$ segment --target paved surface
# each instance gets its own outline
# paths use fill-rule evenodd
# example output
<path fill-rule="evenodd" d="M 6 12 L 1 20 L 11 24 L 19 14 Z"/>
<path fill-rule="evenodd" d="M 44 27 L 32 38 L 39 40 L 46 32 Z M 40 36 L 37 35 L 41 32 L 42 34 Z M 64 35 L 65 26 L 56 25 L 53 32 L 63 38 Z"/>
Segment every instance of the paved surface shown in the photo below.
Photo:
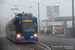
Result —
<path fill-rule="evenodd" d="M 61 36 L 55 35 L 51 35 L 47 34 L 49 35 L 40 35 L 39 39 L 40 37 L 39 42 L 40 42 L 45 44 L 51 48 L 53 50 L 75 50 L 75 37 L 71 37 Z"/>
<path fill-rule="evenodd" d="M 38 42 L 32 43 L 22 43 L 16 44 L 13 42 L 9 40 L 5 37 L 5 34 L 0 34 L 0 50 L 47 50 L 47 48 L 39 43 Z"/>
<path fill-rule="evenodd" d="M 56 50 L 75 50 L 75 37 L 67 37 L 54 35 L 42 35 L 44 34 L 39 35 L 39 41 L 36 43 L 24 43 L 16 44 L 5 38 L 5 34 L 0 34 L 0 50 L 49 50 L 47 49 Z"/>

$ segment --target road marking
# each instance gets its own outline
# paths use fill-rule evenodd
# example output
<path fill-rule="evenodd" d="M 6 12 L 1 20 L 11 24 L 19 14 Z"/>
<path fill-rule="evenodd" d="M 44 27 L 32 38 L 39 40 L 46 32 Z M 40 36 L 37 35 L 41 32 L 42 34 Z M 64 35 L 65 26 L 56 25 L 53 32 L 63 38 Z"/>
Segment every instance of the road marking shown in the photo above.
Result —
<path fill-rule="evenodd" d="M 45 50 L 49 50 L 48 49 L 41 46 L 36 45 L 36 46 Z"/>
<path fill-rule="evenodd" d="M 16 46 L 15 47 L 19 50 L 21 49 Z"/>
<path fill-rule="evenodd" d="M 46 45 L 42 43 L 38 43 L 48 48 L 48 50 L 51 50 L 51 48 Z"/>
<path fill-rule="evenodd" d="M 31 50 L 34 50 L 32 47 Z"/>
<path fill-rule="evenodd" d="M 20 48 L 17 49 L 20 50 Z"/>

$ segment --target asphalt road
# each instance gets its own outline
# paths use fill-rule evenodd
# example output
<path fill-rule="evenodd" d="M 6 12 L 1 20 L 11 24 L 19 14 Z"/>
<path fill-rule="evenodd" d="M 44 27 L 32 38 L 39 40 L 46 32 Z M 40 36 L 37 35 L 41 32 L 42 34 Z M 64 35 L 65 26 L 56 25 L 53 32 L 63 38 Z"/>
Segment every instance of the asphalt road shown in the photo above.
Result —
<path fill-rule="evenodd" d="M 66 37 L 62 36 L 50 35 L 40 35 L 39 42 L 43 43 L 49 47 L 52 49 L 50 50 L 75 50 L 75 37 Z"/>
<path fill-rule="evenodd" d="M 0 50 L 49 50 L 47 49 L 55 50 L 75 50 L 75 37 L 66 37 L 62 36 L 50 35 L 39 35 L 39 41 L 35 43 L 24 43 L 16 44 L 5 38 L 5 34 L 0 34 Z"/>

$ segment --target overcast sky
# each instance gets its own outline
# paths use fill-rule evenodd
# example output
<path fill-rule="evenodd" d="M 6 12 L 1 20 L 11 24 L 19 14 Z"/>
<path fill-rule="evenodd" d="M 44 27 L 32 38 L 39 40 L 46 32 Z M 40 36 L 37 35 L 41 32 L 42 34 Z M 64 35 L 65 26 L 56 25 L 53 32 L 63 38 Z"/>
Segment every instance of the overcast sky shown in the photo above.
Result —
<path fill-rule="evenodd" d="M 42 20 L 47 19 L 46 5 L 47 6 L 59 6 L 60 8 L 59 12 L 60 10 L 60 16 L 71 16 L 72 14 L 72 0 L 43 0 L 45 1 L 42 0 L 0 0 L 0 15 L 1 13 L 0 17 L 1 17 L 7 20 L 9 19 L 10 20 L 13 16 L 14 18 L 14 12 L 10 9 L 15 8 L 14 5 L 18 5 L 17 6 L 16 8 L 20 9 L 17 11 L 17 13 L 25 11 L 24 12 L 26 13 L 31 12 L 33 15 L 38 17 L 38 4 L 36 3 L 41 2 L 41 3 L 40 4 L 40 19 Z M 29 7 L 32 6 L 31 8 Z M 40 1 L 44 1 L 42 2 Z"/>

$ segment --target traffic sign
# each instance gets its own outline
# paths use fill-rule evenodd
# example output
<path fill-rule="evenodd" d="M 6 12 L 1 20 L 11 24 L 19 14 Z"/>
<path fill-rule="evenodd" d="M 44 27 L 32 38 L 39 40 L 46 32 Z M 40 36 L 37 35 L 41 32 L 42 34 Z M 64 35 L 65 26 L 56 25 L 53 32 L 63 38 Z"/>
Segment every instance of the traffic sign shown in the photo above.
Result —
<path fill-rule="evenodd" d="M 53 17 L 49 17 L 49 21 L 53 21 Z"/>

